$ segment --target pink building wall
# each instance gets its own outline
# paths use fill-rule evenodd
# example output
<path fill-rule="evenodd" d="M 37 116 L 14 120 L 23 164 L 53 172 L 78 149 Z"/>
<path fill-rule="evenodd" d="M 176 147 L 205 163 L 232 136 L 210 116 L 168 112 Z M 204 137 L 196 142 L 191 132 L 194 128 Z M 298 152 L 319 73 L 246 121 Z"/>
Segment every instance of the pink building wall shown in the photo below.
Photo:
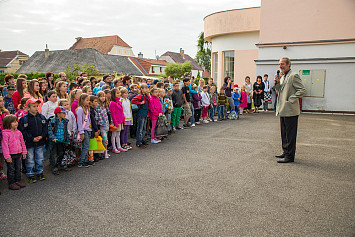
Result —
<path fill-rule="evenodd" d="M 238 84 L 239 88 L 243 83 L 244 85 L 245 78 L 246 76 L 250 76 L 251 80 L 252 81 L 256 79 L 256 65 L 254 61 L 254 60 L 258 58 L 258 50 L 256 49 L 254 50 L 236 50 L 235 53 L 235 62 L 234 73 L 235 71 L 234 78 L 234 83 Z"/>

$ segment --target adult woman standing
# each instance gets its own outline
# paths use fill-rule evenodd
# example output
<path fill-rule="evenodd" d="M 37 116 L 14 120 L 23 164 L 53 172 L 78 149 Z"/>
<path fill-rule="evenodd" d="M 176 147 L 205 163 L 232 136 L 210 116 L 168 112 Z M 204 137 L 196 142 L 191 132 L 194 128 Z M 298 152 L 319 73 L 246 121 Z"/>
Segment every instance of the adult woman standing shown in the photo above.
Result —
<path fill-rule="evenodd" d="M 48 91 L 53 90 L 55 87 L 54 74 L 51 72 L 47 72 L 45 76 L 46 80 L 48 84 L 47 89 L 48 87 Z"/>
<path fill-rule="evenodd" d="M 17 79 L 16 86 L 16 90 L 13 95 L 12 97 L 14 106 L 17 112 L 18 109 L 18 107 L 21 103 L 21 99 L 24 97 L 24 93 L 27 87 L 27 80 L 26 82 L 27 76 L 25 75 L 19 75 L 19 77 Z"/>
<path fill-rule="evenodd" d="M 264 85 L 262 81 L 262 77 L 261 76 L 257 76 L 257 81 L 254 83 L 253 88 L 253 92 L 254 106 L 255 108 L 254 113 L 258 113 L 259 112 L 259 108 L 262 104 L 263 95 L 264 91 Z"/>
<path fill-rule="evenodd" d="M 247 94 L 247 102 L 246 113 L 250 113 L 252 102 L 251 98 L 252 98 L 253 87 L 250 81 L 250 77 L 248 76 L 246 76 L 244 86 L 245 86 L 245 90 Z"/>
<path fill-rule="evenodd" d="M 34 79 L 30 81 L 28 85 L 28 92 L 26 92 L 24 93 L 24 97 L 28 97 L 32 99 L 39 100 L 40 102 L 38 106 L 38 112 L 41 113 L 41 109 L 43 104 L 43 98 L 39 91 L 40 90 L 39 81 L 36 79 Z"/>
<path fill-rule="evenodd" d="M 232 93 L 233 91 L 232 86 L 232 82 L 230 77 L 228 76 L 224 78 L 224 82 L 223 86 L 225 90 L 225 95 L 226 93 L 228 103 L 230 108 L 230 111 L 233 111 L 235 107 L 234 105 L 234 101 L 232 97 Z M 226 109 L 228 108 L 226 107 L 225 107 Z"/>

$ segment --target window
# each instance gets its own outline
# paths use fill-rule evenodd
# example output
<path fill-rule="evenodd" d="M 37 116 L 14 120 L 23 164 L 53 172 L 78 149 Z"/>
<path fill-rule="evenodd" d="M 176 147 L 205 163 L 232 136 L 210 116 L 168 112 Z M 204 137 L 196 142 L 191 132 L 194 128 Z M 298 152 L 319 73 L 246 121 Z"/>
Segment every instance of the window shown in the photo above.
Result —
<path fill-rule="evenodd" d="M 19 65 L 23 65 L 25 61 L 26 60 L 19 60 Z"/>
<path fill-rule="evenodd" d="M 218 77 L 218 53 L 214 53 L 213 56 L 213 75 L 214 81 L 217 81 Z"/>
<path fill-rule="evenodd" d="M 4 73 L 5 71 L 4 70 L 0 70 L 0 73 Z"/>
<path fill-rule="evenodd" d="M 232 80 L 233 82 L 234 78 L 234 51 L 226 51 L 228 52 L 224 52 L 224 77 L 225 77 L 229 76 Z"/>
<path fill-rule="evenodd" d="M 152 65 L 152 73 L 155 73 L 154 68 Z"/>

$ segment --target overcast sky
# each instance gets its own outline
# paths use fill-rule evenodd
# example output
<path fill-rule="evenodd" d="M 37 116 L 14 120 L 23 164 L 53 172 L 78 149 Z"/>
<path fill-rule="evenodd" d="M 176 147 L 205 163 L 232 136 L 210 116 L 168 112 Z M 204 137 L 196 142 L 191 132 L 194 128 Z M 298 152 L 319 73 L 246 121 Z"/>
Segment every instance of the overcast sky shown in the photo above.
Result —
<path fill-rule="evenodd" d="M 141 52 L 148 58 L 154 58 L 155 52 L 160 55 L 167 51 L 178 52 L 181 47 L 186 53 L 194 58 L 196 54 L 196 44 L 199 33 L 203 31 L 203 18 L 207 15 L 219 11 L 241 8 L 260 6 L 260 0 L 0 0 L 0 50 L 19 50 L 31 56 L 36 51 L 43 51 L 47 43 L 50 50 L 68 49 L 75 41 L 75 37 L 91 37 L 117 35 L 132 47 L 135 55 Z"/>

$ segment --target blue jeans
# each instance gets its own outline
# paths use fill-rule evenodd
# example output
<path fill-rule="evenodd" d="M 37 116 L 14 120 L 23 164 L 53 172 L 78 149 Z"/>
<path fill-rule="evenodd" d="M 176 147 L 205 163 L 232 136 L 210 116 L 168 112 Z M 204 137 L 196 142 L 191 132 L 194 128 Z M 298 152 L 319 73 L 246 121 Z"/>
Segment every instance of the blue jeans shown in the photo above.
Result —
<path fill-rule="evenodd" d="M 27 148 L 27 156 L 25 160 L 26 167 L 27 171 L 26 175 L 27 177 L 31 177 L 35 175 L 35 174 L 39 174 L 43 173 L 44 167 L 43 168 L 44 152 L 44 145 L 40 146 Z"/>
<path fill-rule="evenodd" d="M 139 116 L 137 116 L 137 123 L 136 140 L 136 145 L 142 145 L 144 141 L 144 139 L 146 132 L 147 117 Z"/>
<path fill-rule="evenodd" d="M 236 105 L 235 106 L 234 112 L 235 111 L 238 116 L 239 114 L 239 107 L 240 106 Z"/>
<path fill-rule="evenodd" d="M 267 110 L 268 108 L 268 106 L 269 102 L 265 102 L 264 100 L 263 104 L 262 108 L 263 106 L 263 110 Z"/>
<path fill-rule="evenodd" d="M 193 103 L 191 103 L 191 110 L 192 114 L 190 118 L 190 120 L 191 124 L 195 124 L 194 114 L 194 110 Z"/>
<path fill-rule="evenodd" d="M 217 110 L 217 105 L 213 105 L 211 110 L 210 111 L 210 117 L 213 121 L 214 120 L 214 116 Z"/>
<path fill-rule="evenodd" d="M 84 131 L 84 140 L 82 142 L 82 149 L 80 157 L 80 161 L 78 162 L 82 163 L 88 161 L 88 153 L 90 146 L 91 131 Z"/>
<path fill-rule="evenodd" d="M 224 119 L 225 117 L 225 112 L 224 114 L 225 110 L 225 106 L 219 106 L 218 109 L 218 119 Z"/>

